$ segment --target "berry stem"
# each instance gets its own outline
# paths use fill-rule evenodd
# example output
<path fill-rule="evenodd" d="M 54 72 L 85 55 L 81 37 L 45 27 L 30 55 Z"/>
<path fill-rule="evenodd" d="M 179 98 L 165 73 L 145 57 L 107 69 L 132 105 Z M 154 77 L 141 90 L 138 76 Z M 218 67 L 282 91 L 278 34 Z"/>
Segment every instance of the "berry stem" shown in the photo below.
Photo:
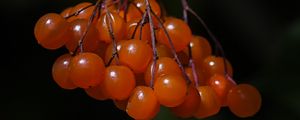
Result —
<path fill-rule="evenodd" d="M 194 80 L 195 86 L 197 87 L 199 86 L 197 72 L 196 74 L 196 69 L 194 61 L 192 55 L 192 49 L 190 44 L 189 42 L 188 47 L 189 63 L 189 64 L 191 67 Z M 187 1 L 185 0 L 181 0 L 183 9 L 183 17 L 184 21 L 188 24 L 188 18 L 187 9 L 189 8 L 188 5 Z"/>
<path fill-rule="evenodd" d="M 137 23 L 139 25 L 136 25 L 133 33 L 131 37 L 132 40 L 134 38 L 138 27 L 140 26 L 141 28 L 140 29 L 140 33 L 139 40 L 141 40 L 142 32 L 143 25 L 144 25 L 146 21 L 145 21 L 147 17 L 147 13 L 145 12 L 143 15 L 141 20 Z"/>
<path fill-rule="evenodd" d="M 188 4 L 186 0 L 181 0 L 182 5 L 183 9 L 183 18 L 186 23 L 188 23 L 188 13 L 187 15 Z"/>
<path fill-rule="evenodd" d="M 156 68 L 157 56 L 156 44 L 156 40 L 154 28 L 154 24 L 151 16 L 151 12 L 152 10 L 150 4 L 148 0 L 145 0 L 146 4 L 146 13 L 147 13 L 150 26 L 151 36 L 152 45 L 153 55 L 153 63 L 151 67 L 152 68 L 151 71 L 151 76 L 150 87 L 153 88 L 155 72 Z M 144 15 L 143 18 L 143 20 L 145 16 L 146 18 L 146 15 Z"/>
<path fill-rule="evenodd" d="M 134 39 L 135 35 L 137 31 L 137 29 L 139 25 L 136 25 L 134 29 L 132 36 L 131 34 L 131 39 Z M 142 20 L 143 19 L 139 20 L 140 21 L 136 24 L 140 24 Z"/>
<path fill-rule="evenodd" d="M 115 54 L 113 57 L 115 58 L 117 66 L 118 64 L 119 66 L 119 57 L 117 47 L 117 41 L 116 43 L 115 36 L 113 30 L 112 20 L 110 11 L 107 9 L 107 6 L 105 6 L 106 13 L 106 17 L 108 22 L 108 24 L 106 24 L 109 31 L 110 36 L 112 40 L 113 48 L 113 54 Z"/>
<path fill-rule="evenodd" d="M 129 5 L 131 2 L 127 0 L 122 1 L 124 2 L 121 9 L 124 9 L 124 19 L 127 23 L 127 19 L 128 9 Z"/>
<path fill-rule="evenodd" d="M 207 32 L 208 34 L 216 45 L 218 50 L 220 51 L 222 58 L 223 56 L 224 70 L 224 74 L 226 77 L 228 73 L 227 70 L 226 58 L 224 50 L 222 46 L 215 36 L 208 27 L 204 21 L 194 10 L 190 8 L 188 2 L 187 4 L 187 0 L 181 0 L 182 2 L 184 11 L 186 11 L 190 13 L 194 16 L 196 17 L 196 18 L 202 25 Z"/>
<path fill-rule="evenodd" d="M 98 11 L 98 7 L 102 7 L 101 6 L 103 2 L 102 0 L 98 0 L 96 4 L 95 3 L 95 7 L 92 13 L 92 14 L 89 19 L 87 25 L 87 27 L 80 39 L 79 42 L 78 46 L 76 47 L 74 52 L 70 54 L 72 54 L 75 55 L 77 52 L 79 48 L 81 53 L 82 51 L 83 53 L 83 43 L 84 39 L 86 36 L 95 17 L 97 13 L 97 11 L 100 12 L 101 12 L 101 9 Z"/>
<path fill-rule="evenodd" d="M 68 16 L 67 16 L 63 18 L 67 19 L 73 16 L 77 16 L 78 14 L 84 10 L 89 8 L 90 7 L 95 6 L 92 4 L 90 5 L 89 5 L 79 10 L 74 13 L 73 13 Z"/>
<path fill-rule="evenodd" d="M 160 18 L 156 15 L 155 14 L 151 9 L 151 11 L 152 15 L 158 20 L 159 26 L 160 27 L 162 28 L 168 39 L 168 43 L 169 42 L 171 47 L 171 51 L 174 57 L 176 62 L 177 62 L 178 65 L 181 70 L 184 77 L 187 81 L 188 84 L 192 83 L 191 82 L 191 81 L 186 73 L 184 68 L 180 60 L 179 59 L 175 50 L 175 48 L 170 36 L 166 29 L 163 25 L 163 23 Z"/>

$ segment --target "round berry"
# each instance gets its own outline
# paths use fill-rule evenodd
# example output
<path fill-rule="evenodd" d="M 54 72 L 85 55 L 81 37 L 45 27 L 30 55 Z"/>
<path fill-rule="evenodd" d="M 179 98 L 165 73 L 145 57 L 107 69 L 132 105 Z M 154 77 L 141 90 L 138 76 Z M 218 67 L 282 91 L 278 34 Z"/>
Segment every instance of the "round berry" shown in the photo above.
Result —
<path fill-rule="evenodd" d="M 251 85 L 247 84 L 239 84 L 231 89 L 228 94 L 227 99 L 227 103 L 230 110 L 236 115 L 243 118 L 245 117 L 249 117 L 255 115 L 259 110 L 261 106 L 261 96 L 259 92 L 256 88 Z"/>
<path fill-rule="evenodd" d="M 154 84 L 154 91 L 160 103 L 161 104 L 168 107 L 175 107 L 183 103 L 186 97 L 187 89 L 186 81 L 185 80 L 182 76 L 178 75 L 163 75 L 165 76 L 158 77 L 155 83 Z"/>
<path fill-rule="evenodd" d="M 103 61 L 99 56 L 93 53 L 87 53 L 89 52 L 85 53 L 80 53 L 73 58 L 71 62 L 70 71 L 70 78 L 75 85 L 82 88 L 87 88 L 98 85 L 100 83 L 104 80 L 105 68 Z"/>
<path fill-rule="evenodd" d="M 129 98 L 128 103 L 126 109 L 127 114 L 132 117 L 135 119 L 152 119 L 158 112 L 160 107 L 156 96 L 153 90 L 149 87 L 141 86 L 137 86 L 132 93 L 131 97 Z"/>
<path fill-rule="evenodd" d="M 56 59 L 55 63 L 53 64 L 52 71 L 52 75 L 54 80 L 61 88 L 68 89 L 74 89 L 78 87 L 76 86 L 75 86 L 69 78 L 70 66 L 70 62 L 72 58 L 73 57 L 69 54 L 65 54 Z"/>

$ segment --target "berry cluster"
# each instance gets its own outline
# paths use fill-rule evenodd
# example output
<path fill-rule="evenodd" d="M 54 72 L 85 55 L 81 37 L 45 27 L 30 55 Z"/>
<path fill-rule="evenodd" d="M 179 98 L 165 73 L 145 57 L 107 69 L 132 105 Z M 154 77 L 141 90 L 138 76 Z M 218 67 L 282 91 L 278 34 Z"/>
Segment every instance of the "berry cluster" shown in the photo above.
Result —
<path fill-rule="evenodd" d="M 65 46 L 69 52 L 59 57 L 55 62 L 52 69 L 53 80 L 61 87 L 65 89 L 83 88 L 89 96 L 98 100 L 105 100 L 109 99 L 113 100 L 116 106 L 122 110 L 126 111 L 132 118 L 142 120 L 154 118 L 159 111 L 160 105 L 168 107 L 176 116 L 184 118 L 192 117 L 201 118 L 205 118 L 217 114 L 221 107 L 228 106 L 233 113 L 240 117 L 248 117 L 253 115 L 260 109 L 261 103 L 261 98 L 260 94 L 256 88 L 248 84 L 241 84 L 237 85 L 232 78 L 233 72 L 231 64 L 225 58 L 225 56 L 214 56 L 209 42 L 204 37 L 193 35 L 191 29 L 184 20 L 172 17 L 162 16 L 160 7 L 156 0 L 126 0 L 122 1 L 118 0 L 100 0 L 95 4 L 86 2 L 80 3 L 75 6 L 67 8 L 59 14 L 55 13 L 49 13 L 41 17 L 37 22 L 35 26 L 34 32 L 37 42 L 46 49 L 57 49 Z M 189 7 L 184 10 L 194 13 Z M 217 42 L 218 48 L 221 48 Z"/>

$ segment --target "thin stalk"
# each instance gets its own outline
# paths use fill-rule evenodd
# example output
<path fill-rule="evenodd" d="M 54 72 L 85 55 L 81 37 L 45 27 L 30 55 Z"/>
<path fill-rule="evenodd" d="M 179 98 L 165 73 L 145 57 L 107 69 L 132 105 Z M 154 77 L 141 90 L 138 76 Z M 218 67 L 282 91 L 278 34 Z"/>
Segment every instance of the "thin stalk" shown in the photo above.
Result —
<path fill-rule="evenodd" d="M 188 2 L 187 4 L 187 0 L 181 0 L 183 5 L 184 10 L 190 12 L 193 16 L 197 17 L 196 18 L 202 25 L 207 32 L 208 34 L 216 45 L 217 46 L 216 48 L 220 51 L 222 58 L 223 56 L 224 70 L 224 75 L 227 75 L 228 73 L 227 69 L 226 58 L 224 50 L 222 46 L 215 36 L 208 27 L 204 21 L 194 10 L 190 8 Z"/>
<path fill-rule="evenodd" d="M 106 24 L 109 31 L 110 36 L 112 40 L 113 48 L 113 54 L 116 54 L 114 57 L 116 61 L 116 64 L 119 65 L 119 57 L 117 47 L 117 43 L 115 39 L 115 36 L 113 30 L 112 20 L 111 15 L 112 15 L 108 9 L 106 8 L 108 7 L 105 7 L 106 11 L 106 16 L 108 24 Z"/>
<path fill-rule="evenodd" d="M 146 13 L 147 13 L 150 26 L 151 36 L 152 45 L 153 53 L 153 63 L 151 67 L 152 68 L 151 71 L 151 76 L 150 87 L 153 88 L 155 73 L 156 68 L 157 56 L 156 44 L 156 40 L 154 28 L 154 24 L 151 16 L 151 9 L 152 11 L 150 4 L 148 0 L 145 0 L 146 4 Z"/>
<path fill-rule="evenodd" d="M 179 59 L 175 50 L 175 48 L 170 36 L 165 27 L 164 27 L 162 22 L 160 18 L 156 15 L 155 14 L 151 9 L 151 11 L 152 15 L 157 19 L 160 27 L 162 28 L 168 39 L 168 41 L 171 47 L 171 51 L 174 57 L 176 62 L 177 62 L 178 65 L 181 70 L 184 77 L 187 81 L 187 82 L 189 85 L 191 81 L 186 73 L 184 68 L 180 60 Z"/>
<path fill-rule="evenodd" d="M 83 53 L 83 42 L 88 32 L 95 17 L 97 13 L 98 12 L 96 11 L 101 12 L 101 10 L 98 11 L 98 8 L 101 7 L 102 2 L 103 4 L 102 0 L 98 0 L 96 4 L 95 3 L 95 7 L 92 13 L 92 15 L 91 15 L 87 24 L 87 27 L 80 39 L 79 42 L 78 46 L 76 47 L 74 52 L 70 54 L 72 54 L 75 55 L 77 52 L 79 48 L 81 53 L 82 51 Z"/>
<path fill-rule="evenodd" d="M 189 60 L 189 64 L 191 67 L 193 76 L 195 85 L 197 88 L 199 85 L 198 80 L 198 76 L 196 71 L 196 67 L 192 56 L 192 49 L 190 44 L 189 42 L 188 47 Z M 183 9 L 183 17 L 184 21 L 188 24 L 188 18 L 187 9 L 189 8 L 188 5 L 187 1 L 185 0 L 181 0 Z"/>

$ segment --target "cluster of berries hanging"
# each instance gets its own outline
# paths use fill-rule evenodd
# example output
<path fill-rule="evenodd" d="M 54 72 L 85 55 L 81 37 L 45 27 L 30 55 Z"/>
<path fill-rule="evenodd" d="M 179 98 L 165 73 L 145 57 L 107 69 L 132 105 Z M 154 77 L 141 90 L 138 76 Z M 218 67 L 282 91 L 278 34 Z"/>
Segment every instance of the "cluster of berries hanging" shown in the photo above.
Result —
<path fill-rule="evenodd" d="M 168 107 L 176 116 L 184 118 L 192 117 L 201 118 L 205 118 L 217 114 L 221 107 L 228 106 L 233 113 L 240 117 L 247 117 L 252 116 L 260 109 L 261 103 L 261 98 L 260 94 L 256 88 L 248 84 L 241 84 L 237 85 L 232 78 L 233 72 L 230 62 L 223 56 L 213 56 L 210 44 L 204 37 L 193 35 L 190 28 L 185 20 L 172 17 L 161 16 L 161 9 L 156 0 L 100 0 L 95 4 L 86 2 L 80 3 L 75 6 L 67 8 L 59 14 L 55 13 L 49 13 L 41 17 L 37 22 L 35 26 L 34 32 L 37 42 L 46 49 L 54 50 L 65 46 L 70 52 L 59 57 L 55 62 L 52 69 L 53 80 L 61 87 L 65 89 L 72 89 L 79 88 L 84 89 L 89 96 L 98 100 L 105 100 L 109 99 L 113 100 L 116 106 L 122 110 L 126 111 L 131 118 L 142 120 L 154 118 L 160 109 L 160 105 Z M 199 19 L 195 12 L 187 6 L 187 2 L 183 0 L 185 16 L 187 12 L 192 13 Z M 215 41 L 214 43 L 223 52 L 219 43 Z"/>

